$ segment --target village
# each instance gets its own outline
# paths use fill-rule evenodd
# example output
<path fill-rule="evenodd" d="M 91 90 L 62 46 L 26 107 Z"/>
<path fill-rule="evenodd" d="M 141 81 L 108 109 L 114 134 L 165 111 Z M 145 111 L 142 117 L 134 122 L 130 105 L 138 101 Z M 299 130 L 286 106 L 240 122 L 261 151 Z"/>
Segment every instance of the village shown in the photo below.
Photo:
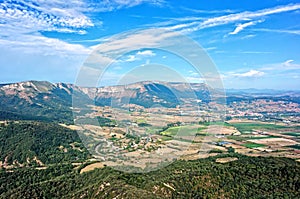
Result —
<path fill-rule="evenodd" d="M 126 165 L 135 166 L 143 168 L 148 167 L 154 167 L 164 162 L 170 162 L 176 159 L 184 159 L 188 160 L 195 159 L 204 158 L 221 154 L 236 153 L 252 156 L 264 156 L 287 157 L 300 161 L 300 127 L 290 118 L 297 119 L 299 116 L 288 117 L 282 120 L 262 120 L 266 117 L 260 111 L 267 109 L 274 113 L 279 114 L 287 112 L 297 111 L 298 107 L 295 103 L 276 102 L 270 103 L 253 102 L 249 104 L 243 103 L 233 103 L 226 111 L 226 116 L 220 113 L 223 107 L 221 105 L 215 106 L 215 104 L 206 104 L 197 110 L 193 110 L 190 106 L 173 108 L 157 107 L 146 108 L 132 104 L 123 109 L 106 106 L 95 106 L 91 108 L 95 111 L 86 116 L 93 118 L 99 117 L 111 119 L 113 125 L 108 126 L 80 125 L 86 136 L 93 137 L 87 145 L 94 156 L 106 164 L 111 166 L 122 165 Z M 246 115 L 238 114 L 245 108 L 249 110 Z M 258 107 L 257 103 L 263 104 Z"/>

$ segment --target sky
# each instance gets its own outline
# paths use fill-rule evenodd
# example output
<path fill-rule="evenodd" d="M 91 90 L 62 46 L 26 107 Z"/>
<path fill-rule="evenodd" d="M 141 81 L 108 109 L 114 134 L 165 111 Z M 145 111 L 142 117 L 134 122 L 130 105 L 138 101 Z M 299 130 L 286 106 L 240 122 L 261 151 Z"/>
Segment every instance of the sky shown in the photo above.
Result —
<path fill-rule="evenodd" d="M 172 0 L 105 0 L 101 1 L 87 0 L 35 0 L 6 1 L 0 0 L 0 83 L 6 83 L 33 80 L 43 80 L 53 82 L 75 83 L 83 67 L 94 53 L 100 49 L 109 49 L 120 56 L 112 58 L 110 65 L 100 79 L 101 85 L 109 85 L 117 83 L 124 79 L 136 81 L 147 78 L 144 74 L 151 74 L 151 78 L 157 77 L 171 81 L 177 81 L 183 79 L 189 82 L 205 82 L 206 80 L 189 62 L 189 58 L 163 50 L 152 44 L 161 44 L 174 37 L 175 49 L 188 52 L 191 45 L 182 44 L 175 39 L 180 34 L 196 42 L 215 65 L 217 74 L 221 79 L 225 88 L 231 88 L 242 89 L 246 88 L 299 90 L 300 76 L 300 2 L 293 0 L 245 0 L 241 1 L 225 0 L 192 0 L 188 1 Z M 166 34 L 157 35 L 155 31 L 150 33 L 146 30 L 166 29 Z M 127 51 L 120 51 L 123 44 L 127 46 Z M 203 52 L 198 49 L 199 54 L 195 53 L 195 56 L 203 56 Z M 171 78 L 178 75 L 178 79 Z"/>

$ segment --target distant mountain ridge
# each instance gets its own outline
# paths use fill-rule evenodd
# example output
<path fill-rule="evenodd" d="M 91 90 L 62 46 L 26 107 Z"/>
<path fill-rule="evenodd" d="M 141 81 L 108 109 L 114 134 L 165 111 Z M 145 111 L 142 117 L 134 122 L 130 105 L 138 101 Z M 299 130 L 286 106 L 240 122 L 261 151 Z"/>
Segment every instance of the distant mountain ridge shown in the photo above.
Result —
<path fill-rule="evenodd" d="M 27 81 L 18 83 L 4 84 L 0 85 L 0 118 L 22 119 L 33 118 L 33 119 L 66 121 L 71 122 L 72 115 L 72 107 L 77 105 L 84 107 L 89 104 L 94 104 L 102 106 L 110 105 L 113 103 L 117 106 L 126 103 L 131 103 L 146 107 L 150 107 L 156 105 L 160 105 L 166 107 L 174 107 L 179 104 L 180 99 L 190 97 L 195 97 L 200 98 L 204 101 L 209 101 L 209 91 L 206 85 L 202 84 L 195 84 L 191 85 L 183 83 L 151 82 L 140 82 L 127 85 L 123 85 L 100 87 L 80 87 L 73 84 L 57 83 L 52 83 L 45 81 Z M 72 99 L 75 103 L 72 104 Z"/>
<path fill-rule="evenodd" d="M 73 122 L 73 117 L 72 108 L 78 106 L 82 108 L 88 105 L 110 106 L 111 105 L 117 106 L 128 103 L 132 104 L 136 104 L 147 108 L 158 105 L 165 107 L 174 107 L 180 104 L 186 99 L 197 99 L 203 103 L 207 103 L 211 101 L 211 92 L 215 92 L 218 97 L 218 91 L 211 89 L 206 85 L 202 83 L 190 83 L 192 84 L 177 82 L 152 82 L 148 81 L 135 83 L 126 85 L 122 85 L 99 87 L 81 87 L 73 84 L 59 83 L 52 83 L 45 81 L 26 81 L 17 83 L 5 84 L 0 84 L 0 119 L 34 119 L 67 122 Z M 244 89 L 239 92 L 235 90 L 235 92 L 228 92 L 227 101 L 230 103 L 239 100 L 250 100 L 261 96 L 263 98 L 266 96 L 262 93 L 246 93 Z M 281 93 L 276 92 L 276 97 L 286 97 L 292 94 L 292 99 L 300 102 L 298 93 L 293 92 Z M 267 92 L 268 97 L 273 96 Z"/>
<path fill-rule="evenodd" d="M 24 82 L 1 85 L 0 88 L 0 116 L 5 119 L 5 118 L 12 119 L 23 119 L 46 120 L 66 121 L 70 122 L 72 114 L 70 107 L 72 106 L 72 93 L 75 91 L 81 92 L 74 86 L 69 84 L 65 84 L 61 83 L 53 84 L 49 82 L 43 81 L 27 81 L 29 82 Z"/>

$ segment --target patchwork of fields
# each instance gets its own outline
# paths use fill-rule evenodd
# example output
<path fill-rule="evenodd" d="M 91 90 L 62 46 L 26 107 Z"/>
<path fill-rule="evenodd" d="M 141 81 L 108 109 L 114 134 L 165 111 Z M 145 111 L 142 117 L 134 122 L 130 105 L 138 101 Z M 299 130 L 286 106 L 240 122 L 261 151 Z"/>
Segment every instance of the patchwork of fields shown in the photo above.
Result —
<path fill-rule="evenodd" d="M 300 159 L 300 152 L 299 148 L 300 140 L 300 126 L 281 123 L 276 123 L 259 122 L 248 120 L 231 120 L 224 122 L 203 122 L 199 121 L 195 122 L 195 116 L 177 116 L 165 114 L 163 110 L 152 112 L 125 112 L 105 109 L 104 113 L 100 108 L 94 117 L 105 117 L 113 115 L 113 120 L 116 125 L 110 127 L 108 126 L 81 125 L 83 134 L 89 139 L 85 144 L 95 151 L 93 155 L 103 163 L 111 166 L 120 165 L 124 165 L 142 168 L 151 168 L 167 162 L 171 162 L 176 159 L 184 159 L 189 160 L 230 153 L 238 153 L 250 156 L 272 156 L 287 157 L 295 159 Z"/>

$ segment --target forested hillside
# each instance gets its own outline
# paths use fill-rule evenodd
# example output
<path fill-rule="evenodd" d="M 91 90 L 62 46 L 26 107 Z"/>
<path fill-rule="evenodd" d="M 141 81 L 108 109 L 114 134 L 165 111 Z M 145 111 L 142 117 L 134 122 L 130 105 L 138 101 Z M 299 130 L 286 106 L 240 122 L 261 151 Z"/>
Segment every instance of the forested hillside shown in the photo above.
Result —
<path fill-rule="evenodd" d="M 63 127 L 57 124 L 33 121 L 10 121 L 12 122 L 2 123 L 0 130 L 0 161 L 7 165 L 16 165 L 14 166 L 23 165 L 39 165 L 61 163 L 65 162 L 66 163 L 85 160 L 88 156 L 88 152 L 84 147 L 76 131 Z"/>
<path fill-rule="evenodd" d="M 33 168 L 29 168 L 17 169 L 11 172 L 7 172 L 3 170 L 0 173 L 0 198 L 300 198 L 300 164 L 292 160 L 284 158 L 256 158 L 237 155 L 232 154 L 240 159 L 237 161 L 223 164 L 214 162 L 216 158 L 202 159 L 194 161 L 177 161 L 165 168 L 153 172 L 142 174 L 132 174 L 120 172 L 107 167 L 84 173 L 79 175 L 80 168 L 74 168 L 70 165 L 60 165 L 52 166 L 44 170 L 37 170 Z"/>

